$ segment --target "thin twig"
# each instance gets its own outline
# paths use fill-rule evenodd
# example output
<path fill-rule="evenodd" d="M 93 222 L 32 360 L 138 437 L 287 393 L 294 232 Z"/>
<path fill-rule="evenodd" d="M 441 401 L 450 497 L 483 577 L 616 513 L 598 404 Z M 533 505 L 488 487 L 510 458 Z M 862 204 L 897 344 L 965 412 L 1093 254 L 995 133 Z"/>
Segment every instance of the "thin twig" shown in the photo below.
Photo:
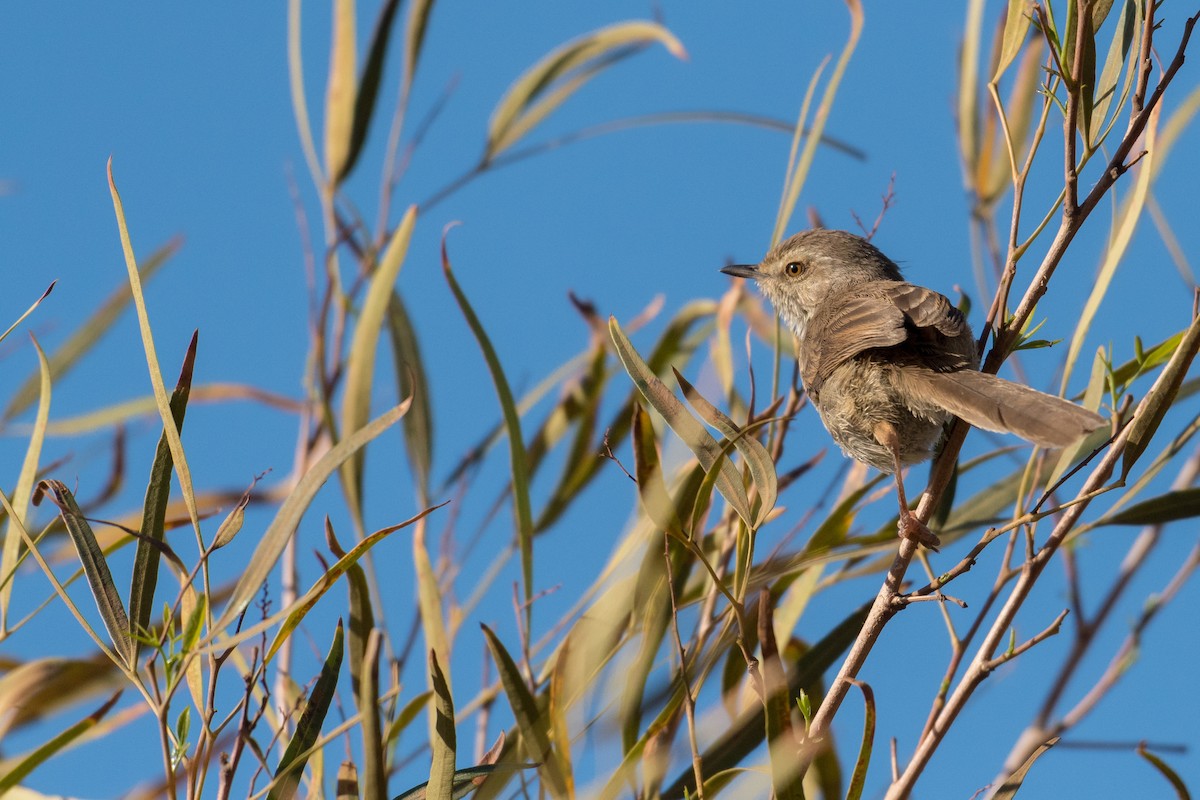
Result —
<path fill-rule="evenodd" d="M 679 632 L 678 611 L 674 590 L 674 580 L 670 549 L 670 537 L 664 535 L 664 558 L 666 566 L 667 590 L 670 599 L 672 630 L 680 663 L 679 675 L 683 692 L 685 710 L 696 790 L 696 797 L 700 800 L 704 799 L 704 786 L 702 762 L 695 725 L 695 699 L 692 691 L 687 669 L 687 655 Z"/>

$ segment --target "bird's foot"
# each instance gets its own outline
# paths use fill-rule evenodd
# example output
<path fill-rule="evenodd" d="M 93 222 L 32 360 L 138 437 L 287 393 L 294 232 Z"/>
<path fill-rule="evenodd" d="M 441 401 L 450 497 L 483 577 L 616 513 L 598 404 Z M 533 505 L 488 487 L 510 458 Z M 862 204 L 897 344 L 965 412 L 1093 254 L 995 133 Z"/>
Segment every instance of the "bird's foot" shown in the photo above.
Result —
<path fill-rule="evenodd" d="M 939 538 L 919 519 L 906 509 L 900 516 L 898 522 L 898 536 L 912 540 L 936 552 L 941 543 Z"/>

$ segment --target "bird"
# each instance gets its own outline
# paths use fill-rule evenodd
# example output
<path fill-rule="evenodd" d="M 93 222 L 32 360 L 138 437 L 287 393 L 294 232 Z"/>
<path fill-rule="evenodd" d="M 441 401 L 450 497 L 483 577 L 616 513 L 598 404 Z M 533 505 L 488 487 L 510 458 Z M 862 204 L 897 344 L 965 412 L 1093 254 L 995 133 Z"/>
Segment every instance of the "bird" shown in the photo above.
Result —
<path fill-rule="evenodd" d="M 935 549 L 939 539 L 910 511 L 903 487 L 902 468 L 931 459 L 947 424 L 954 416 L 983 430 L 1012 433 L 1039 446 L 1058 449 L 1069 446 L 1106 423 L 1100 415 L 1064 399 L 980 371 L 977 343 L 964 314 L 940 293 L 905 281 L 898 266 L 865 238 L 844 231 L 820 228 L 797 233 L 771 249 L 759 264 L 726 265 L 721 272 L 753 281 L 798 338 L 797 358 L 802 384 L 828 432 L 848 457 L 894 475 L 900 509 L 898 534 Z"/>

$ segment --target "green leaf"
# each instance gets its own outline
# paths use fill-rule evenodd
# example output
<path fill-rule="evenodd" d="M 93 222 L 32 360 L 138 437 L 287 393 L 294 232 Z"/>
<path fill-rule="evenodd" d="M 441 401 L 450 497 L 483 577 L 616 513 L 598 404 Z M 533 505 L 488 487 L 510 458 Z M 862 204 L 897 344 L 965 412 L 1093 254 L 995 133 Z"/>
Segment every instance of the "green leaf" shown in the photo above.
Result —
<path fill-rule="evenodd" d="M 400 0 L 386 0 L 377 18 L 362 75 L 359 81 L 349 143 L 344 163 L 338 176 L 339 183 L 351 174 L 364 147 L 373 114 L 377 104 L 378 92 L 386 60 L 387 49 L 390 42 L 394 17 L 400 5 Z"/>
<path fill-rule="evenodd" d="M 110 156 L 107 165 L 108 183 L 116 219 L 132 297 L 137 314 L 138 326 L 155 402 L 170 449 L 184 504 L 196 536 L 200 538 L 200 526 L 190 471 L 164 384 L 141 282 L 141 276 L 128 227 L 123 203 L 116 185 Z"/>
<path fill-rule="evenodd" d="M 357 58 L 356 49 L 356 17 L 354 0 L 334 0 L 331 49 L 325 111 L 325 167 L 329 182 L 328 191 L 332 192 L 346 173 L 353 129 L 355 121 L 357 89 L 355 71 Z"/>
<path fill-rule="evenodd" d="M 369 418 L 377 348 L 383 322 L 393 296 L 394 286 L 406 257 L 416 219 L 416 206 L 410 206 L 401 222 L 392 234 L 379 265 L 371 277 L 346 362 L 346 380 L 342 403 L 341 436 L 349 436 L 363 426 Z M 357 524 L 361 522 L 363 510 L 362 503 L 362 489 L 364 453 L 358 451 L 342 465 L 341 474 L 351 512 Z"/>
<path fill-rule="evenodd" d="M 860 800 L 864 791 L 867 772 L 873 748 L 873 741 L 876 724 L 876 708 L 873 692 L 868 684 L 856 680 L 854 683 L 863 691 L 865 708 L 862 740 L 846 796 L 848 800 Z"/>
<path fill-rule="evenodd" d="M 1093 109 L 1097 95 L 1096 86 L 1096 50 L 1095 33 L 1091 8 L 1085 11 L 1082 20 L 1082 57 L 1080 61 L 1080 74 L 1075 76 L 1080 94 L 1080 109 L 1078 128 L 1083 137 L 1088 137 L 1092 126 Z"/>
<path fill-rule="evenodd" d="M 1180 800 L 1191 800 L 1191 795 L 1185 783 L 1176 771 L 1171 768 L 1165 761 L 1149 751 L 1144 742 L 1138 745 L 1137 753 L 1157 770 L 1171 785 Z"/>
<path fill-rule="evenodd" d="M 351 569 L 363 555 L 384 538 L 392 533 L 415 523 L 447 503 L 443 503 L 426 509 L 418 514 L 398 524 L 380 529 L 366 537 L 330 567 L 300 599 L 282 624 L 266 654 L 265 660 L 270 661 L 286 639 L 318 601 L 335 583 L 337 579 Z"/>
<path fill-rule="evenodd" d="M 366 635 L 366 643 L 356 669 L 360 677 L 355 693 L 356 704 L 362 717 L 361 730 L 363 753 L 363 785 L 367 787 L 365 797 L 387 797 L 387 770 L 379 707 L 379 653 L 382 636 L 378 629 L 371 629 Z"/>
<path fill-rule="evenodd" d="M 450 796 L 451 800 L 459 800 L 472 792 L 488 775 L 511 773 L 522 770 L 535 769 L 537 765 L 525 764 L 487 764 L 456 770 L 453 775 L 453 788 Z M 399 794 L 394 800 L 425 800 L 430 796 L 427 782 Z"/>
<path fill-rule="evenodd" d="M 1087 140 L 1090 146 L 1098 146 L 1100 133 L 1111 108 L 1117 107 L 1118 86 L 1132 44 L 1136 36 L 1136 28 L 1139 16 L 1134 0 L 1123 0 L 1109 49 L 1096 88 L 1091 124 L 1087 131 Z M 1104 0 L 1092 9 L 1097 31 L 1100 27 L 1101 21 L 1112 7 L 1112 0 Z"/>
<path fill-rule="evenodd" d="M 677 370 L 672 370 L 687 400 L 702 418 L 732 441 L 745 460 L 760 497 L 760 503 L 752 528 L 758 528 L 775 506 L 778 493 L 778 480 L 774 463 L 765 446 L 704 398 L 692 386 Z"/>
<path fill-rule="evenodd" d="M 96 711 L 51 738 L 27 755 L 21 758 L 7 773 L 0 777 L 0 796 L 17 786 L 37 767 L 68 747 L 86 733 L 94 728 L 115 704 L 120 696 L 121 692 L 117 692 Z"/>
<path fill-rule="evenodd" d="M 993 800 L 1012 800 L 1016 795 L 1029 771 L 1032 767 L 1035 761 L 1043 755 L 1060 740 L 1056 737 L 1037 747 L 1021 766 L 1007 777 L 993 796 Z"/>
<path fill-rule="evenodd" d="M 407 401 L 386 412 L 353 434 L 344 438 L 306 471 L 282 505 L 256 547 L 232 592 L 220 619 L 213 625 L 214 636 L 232 622 L 250 603 L 271 571 L 316 494 L 341 463 L 401 418 L 410 406 Z"/>
<path fill-rule="evenodd" d="M 693 452 L 706 472 L 713 474 L 716 487 L 739 515 L 748 527 L 754 527 L 754 517 L 750 510 L 748 497 L 738 472 L 728 459 L 725 452 L 696 419 L 690 415 L 678 400 L 638 355 L 614 318 L 609 319 L 609 331 L 619 356 L 626 370 L 647 401 L 657 410 L 672 429 Z"/>
<path fill-rule="evenodd" d="M 52 382 L 65 376 L 94 347 L 98 344 L 133 299 L 129 282 L 124 282 L 107 298 L 98 307 L 62 345 L 49 355 L 48 363 Z M 7 421 L 18 415 L 38 397 L 40 377 L 38 372 L 33 372 L 14 393 L 3 413 L 2 420 Z M 149 281 L 157 272 L 182 246 L 182 238 L 176 237 L 150 255 L 140 266 L 140 278 L 143 283 Z M 41 300 L 29 309 L 30 313 Z M 49 288 L 42 299 L 50 293 Z"/>
<path fill-rule="evenodd" d="M 516 143 L 589 80 L 614 63 L 656 42 L 660 43 L 673 55 L 681 59 L 687 58 L 681 43 L 661 25 L 646 21 L 633 21 L 616 24 L 593 32 L 556 49 L 519 77 L 500 100 L 492 114 L 484 157 L 485 164 Z"/>
<path fill-rule="evenodd" d="M 31 332 L 30 336 L 39 364 L 39 403 L 29 441 L 13 493 L 13 516 L 8 519 L 5 525 L 2 552 L 0 556 L 0 630 L 8 630 L 8 614 L 13 588 L 16 582 L 15 574 L 21 551 L 21 531 L 17 521 L 27 528 L 27 513 L 45 438 L 52 392 L 51 374 L 48 362 L 35 336 Z"/>
<path fill-rule="evenodd" d="M 432 681 L 436 722 L 434 726 L 435 734 L 430 742 L 431 756 L 430 779 L 427 786 L 427 797 L 431 800 L 452 800 L 456 753 L 456 734 L 453 702 L 447 680 L 438 662 L 436 651 L 431 649 L 429 653 L 429 662 Z"/>
<path fill-rule="evenodd" d="M 389 746 L 420 713 L 433 695 L 431 689 L 421 693 L 408 702 L 399 712 L 389 725 L 384 737 L 385 746 Z"/>
<path fill-rule="evenodd" d="M 165 429 L 158 442 L 145 495 L 130 587 L 130 634 L 136 637 L 149 629 L 160 562 L 160 548 L 154 545 L 164 540 L 166 510 L 168 506 L 173 466 L 169 442 Z M 187 348 L 178 380 L 169 402 L 175 427 L 181 434 L 192 383 L 198 335 L 196 330 Z M 140 651 L 141 644 L 139 639 L 134 646 Z"/>
<path fill-rule="evenodd" d="M 1195 317 L 1184 338 L 1146 397 L 1142 401 L 1130 426 L 1122 464 L 1121 479 L 1125 478 L 1146 449 L 1179 391 L 1185 376 L 1200 347 L 1200 317 Z"/>
<path fill-rule="evenodd" d="M 432 405 L 430 399 L 428 382 L 417 336 L 399 293 L 393 292 L 386 320 L 390 336 L 399 396 L 412 398 L 411 410 L 402 421 L 406 454 L 417 485 L 417 495 L 421 504 L 428 504 L 429 490 L 429 479 L 432 463 L 433 435 Z"/>
<path fill-rule="evenodd" d="M 637 403 L 634 412 L 635 416 L 632 429 L 633 451 L 638 493 L 642 506 L 648 517 L 660 530 L 672 533 L 682 538 L 685 534 L 675 501 L 671 498 L 662 474 L 661 463 L 649 414 Z"/>
<path fill-rule="evenodd" d="M 350 657 L 349 665 L 352 691 L 356 699 L 361 697 L 365 671 L 378 668 L 368 656 L 368 643 L 375 630 L 375 619 L 365 570 L 356 562 L 349 562 L 344 571 L 349 596 L 348 601 L 350 619 L 348 640 Z M 341 561 L 346 554 L 338 541 L 330 519 L 326 516 L 324 525 L 327 543 L 332 553 Z M 302 605 L 305 613 L 311 609 L 313 604 L 307 602 Z M 332 576 L 327 573 L 322 582 L 328 585 Z M 364 716 L 368 713 L 365 707 L 360 706 L 360 711 Z"/>
<path fill-rule="evenodd" d="M 991 82 L 998 83 L 999 79 L 1012 63 L 1025 40 L 1032 21 L 1029 0 L 1009 0 L 1005 21 L 1000 55 Z"/>
<path fill-rule="evenodd" d="M 1098 521 L 1102 525 L 1159 525 L 1174 521 L 1200 516 L 1200 488 L 1188 488 L 1169 492 L 1136 504 L 1118 513 Z"/>
<path fill-rule="evenodd" d="M 445 236 L 443 236 L 441 254 L 445 278 L 481 350 L 491 376 L 504 419 L 509 445 L 514 517 L 518 546 L 521 556 L 526 622 L 531 621 L 533 590 L 533 550 L 532 546 L 533 524 L 529 492 L 529 473 L 519 414 L 500 361 L 481 323 L 453 274 L 447 253 Z"/>
<path fill-rule="evenodd" d="M 810 686 L 838 661 L 857 636 L 870 608 L 869 603 L 853 611 L 797 661 L 788 675 L 789 696 L 795 695 L 801 686 Z M 762 743 L 765 729 L 764 710 L 759 706 L 744 713 L 727 725 L 724 732 L 702 752 L 701 757 L 707 774 L 714 775 L 737 766 Z M 662 793 L 663 800 L 682 800 L 687 793 L 695 794 L 695 777 L 690 767 Z"/>
<path fill-rule="evenodd" d="M 274 774 L 274 784 L 267 796 L 269 800 L 289 800 L 296 795 L 305 765 L 316 742 L 336 691 L 336 686 L 343 657 L 343 625 L 339 618 L 332 644 L 321 671 L 308 697 L 294 732 Z"/>
<path fill-rule="evenodd" d="M 566 795 L 566 779 L 560 770 L 560 762 L 552 751 L 549 733 L 549 720 L 539 707 L 538 701 L 529 690 L 518 667 L 500 641 L 486 625 L 481 625 L 488 647 L 496 666 L 523 740 L 530 755 L 541 763 L 539 770 L 552 797 L 562 797 Z"/>
<path fill-rule="evenodd" d="M 52 494 L 52 500 L 59 508 L 61 517 L 82 564 L 86 578 L 115 650 L 122 660 L 121 667 L 130 668 L 135 664 L 135 646 L 130 634 L 129 621 L 104 556 L 88 523 L 70 491 L 61 481 L 49 479 L 39 482 L 32 501 L 37 506 L 47 492 Z"/>
<path fill-rule="evenodd" d="M 1135 344 L 1135 348 L 1141 351 L 1136 357 L 1112 369 L 1112 379 L 1115 386 L 1120 390 L 1132 383 L 1136 378 L 1165 363 L 1174 355 L 1188 330 L 1184 329 L 1147 350 Z"/>

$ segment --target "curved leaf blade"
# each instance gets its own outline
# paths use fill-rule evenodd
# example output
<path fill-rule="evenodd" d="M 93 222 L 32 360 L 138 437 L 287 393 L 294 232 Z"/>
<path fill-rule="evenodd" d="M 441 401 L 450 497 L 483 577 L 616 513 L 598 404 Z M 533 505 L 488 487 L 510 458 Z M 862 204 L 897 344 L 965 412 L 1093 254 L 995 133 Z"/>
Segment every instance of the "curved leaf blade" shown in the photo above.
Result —
<path fill-rule="evenodd" d="M 644 397 L 663 417 L 666 422 L 693 452 L 704 469 L 711 474 L 716 466 L 715 486 L 749 527 L 754 527 L 754 518 L 750 510 L 749 501 L 737 470 L 729 461 L 721 447 L 696 419 L 690 415 L 679 401 L 650 369 L 633 348 L 615 318 L 609 317 L 609 331 L 619 357 L 626 370 Z"/>
<path fill-rule="evenodd" d="M 489 162 L 518 141 L 564 102 L 587 81 L 617 61 L 654 43 L 660 43 L 673 55 L 681 59 L 686 58 L 686 52 L 679 40 L 660 24 L 647 21 L 629 21 L 600 29 L 555 49 L 518 78 L 497 104 L 490 121 L 484 161 Z"/>

